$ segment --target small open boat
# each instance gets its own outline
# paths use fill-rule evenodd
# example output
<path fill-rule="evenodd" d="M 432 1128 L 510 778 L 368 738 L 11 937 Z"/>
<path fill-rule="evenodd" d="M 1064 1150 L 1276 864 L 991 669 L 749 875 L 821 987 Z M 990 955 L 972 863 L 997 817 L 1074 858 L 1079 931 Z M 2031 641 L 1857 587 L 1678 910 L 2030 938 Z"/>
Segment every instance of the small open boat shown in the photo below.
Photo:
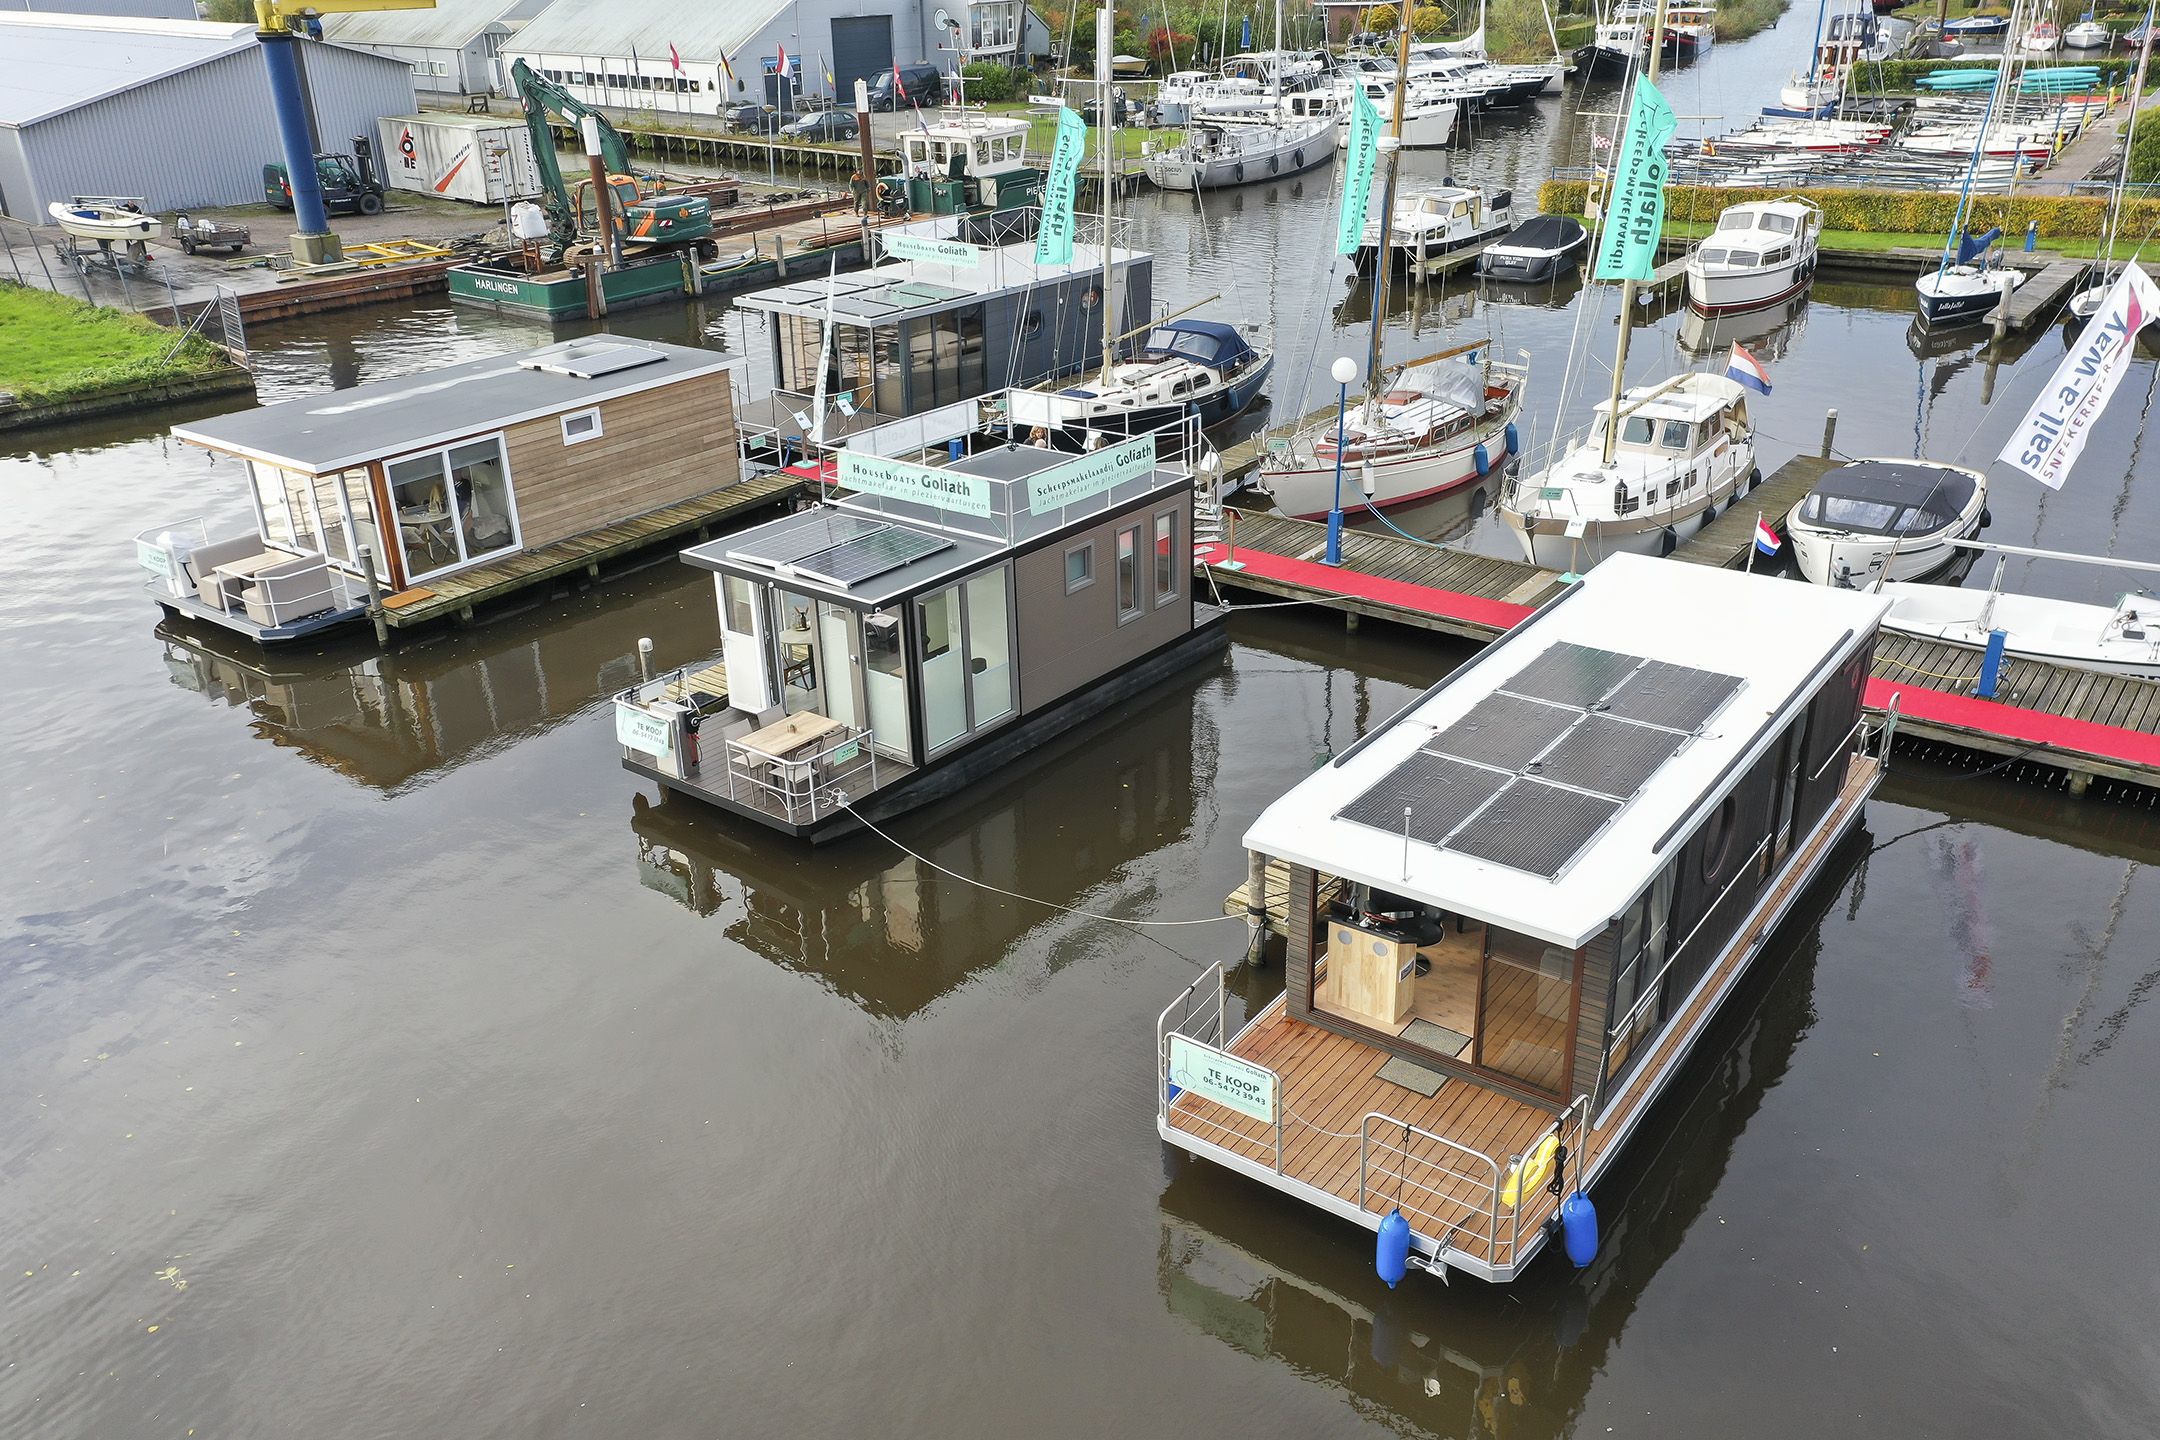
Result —
<path fill-rule="evenodd" d="M 161 232 L 160 218 L 142 211 L 139 200 L 108 197 L 74 197 L 68 202 L 51 202 L 47 211 L 68 235 L 105 243 L 117 241 L 141 241 Z"/>
<path fill-rule="evenodd" d="M 2140 591 L 2123 595 L 2113 607 L 2002 592 L 2000 562 L 1988 591 L 1894 581 L 1878 587 L 1892 607 L 1882 623 L 1887 630 L 1985 648 L 1993 631 L 2005 631 L 2004 655 L 2108 673 L 2152 677 L 2160 676 L 2160 600 Z"/>

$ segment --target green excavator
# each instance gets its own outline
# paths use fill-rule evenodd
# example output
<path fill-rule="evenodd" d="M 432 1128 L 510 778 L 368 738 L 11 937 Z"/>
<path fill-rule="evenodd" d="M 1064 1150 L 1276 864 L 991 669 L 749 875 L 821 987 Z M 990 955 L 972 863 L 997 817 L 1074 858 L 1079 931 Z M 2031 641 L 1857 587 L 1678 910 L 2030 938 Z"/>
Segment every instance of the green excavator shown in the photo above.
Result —
<path fill-rule="evenodd" d="M 576 245 L 597 243 L 600 231 L 597 193 L 590 177 L 567 183 L 563 174 L 548 121 L 551 111 L 577 129 L 588 116 L 596 122 L 611 205 L 625 246 L 672 245 L 700 241 L 711 235 L 710 195 L 659 190 L 649 177 L 637 177 L 626 144 L 606 118 L 518 60 L 512 64 L 512 78 L 523 105 L 534 157 L 545 192 L 544 206 L 554 243 L 567 255 Z"/>

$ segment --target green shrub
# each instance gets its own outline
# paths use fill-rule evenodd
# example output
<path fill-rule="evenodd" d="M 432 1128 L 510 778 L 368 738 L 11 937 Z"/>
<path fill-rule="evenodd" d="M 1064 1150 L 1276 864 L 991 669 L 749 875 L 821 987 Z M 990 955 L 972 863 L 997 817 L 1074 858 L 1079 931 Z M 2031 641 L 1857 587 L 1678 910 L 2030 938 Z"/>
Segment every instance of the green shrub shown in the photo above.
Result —
<path fill-rule="evenodd" d="M 2135 146 L 2129 158 L 2129 178 L 2133 183 L 2150 182 L 2160 177 L 2160 106 L 2145 109 L 2138 117 L 2138 134 Z"/>
<path fill-rule="evenodd" d="M 978 61 L 965 65 L 962 72 L 966 79 L 965 93 L 969 100 L 996 103 L 1008 101 L 1028 94 L 1025 72 L 1018 72 L 996 63 Z"/>
<path fill-rule="evenodd" d="M 1821 207 L 1827 230 L 1864 233 L 1947 234 L 1959 208 L 1957 194 L 1830 188 L 1804 191 L 1674 186 L 1666 190 L 1668 219 L 1708 221 L 1732 204 L 1797 195 Z M 2104 234 L 2108 204 L 2104 196 L 1974 196 L 1971 201 L 1967 229 L 1976 232 L 1999 225 L 2007 236 L 2021 238 L 2028 223 L 2037 223 L 2042 238 L 2098 239 Z M 1551 181 L 1540 188 L 1539 209 L 1550 213 L 1583 214 L 1588 185 L 1581 181 Z M 2144 233 L 2160 226 L 2160 200 L 2126 201 L 2122 224 L 2125 232 Z"/>

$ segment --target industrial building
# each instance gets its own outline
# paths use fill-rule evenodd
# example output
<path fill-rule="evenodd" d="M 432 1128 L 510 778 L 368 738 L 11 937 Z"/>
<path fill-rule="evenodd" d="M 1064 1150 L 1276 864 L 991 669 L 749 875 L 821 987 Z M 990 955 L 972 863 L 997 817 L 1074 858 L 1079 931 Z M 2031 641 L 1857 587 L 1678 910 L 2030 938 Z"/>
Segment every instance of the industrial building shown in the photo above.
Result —
<path fill-rule="evenodd" d="M 252 25 L 0 11 L 0 53 L 7 55 L 8 82 L 0 88 L 0 214 L 45 224 L 48 204 L 84 194 L 141 197 L 153 211 L 261 202 L 263 164 L 282 160 L 267 74 Z M 379 118 L 410 113 L 415 106 L 410 70 L 399 62 L 343 46 L 310 42 L 299 46 L 320 150 L 347 151 L 353 136 L 374 136 Z"/>
<path fill-rule="evenodd" d="M 502 54 L 511 36 L 546 7 L 550 0 L 437 0 L 433 9 L 325 14 L 320 21 L 325 40 L 371 51 L 409 64 L 416 91 L 450 95 L 509 94 L 508 61 Z"/>
<path fill-rule="evenodd" d="M 0 12 L 30 12 L 193 20 L 199 18 L 194 0 L 0 0 Z"/>
<path fill-rule="evenodd" d="M 852 97 L 854 80 L 872 78 L 896 65 L 932 64 L 949 73 L 972 60 L 1020 66 L 1050 50 L 1050 32 L 1022 0 L 744 0 L 713 6 L 685 6 L 677 0 L 554 0 L 502 47 L 506 59 L 519 59 L 590 104 L 707 114 L 745 103 L 781 104 L 809 96 Z M 778 68 L 783 50 L 789 65 L 784 89 Z"/>

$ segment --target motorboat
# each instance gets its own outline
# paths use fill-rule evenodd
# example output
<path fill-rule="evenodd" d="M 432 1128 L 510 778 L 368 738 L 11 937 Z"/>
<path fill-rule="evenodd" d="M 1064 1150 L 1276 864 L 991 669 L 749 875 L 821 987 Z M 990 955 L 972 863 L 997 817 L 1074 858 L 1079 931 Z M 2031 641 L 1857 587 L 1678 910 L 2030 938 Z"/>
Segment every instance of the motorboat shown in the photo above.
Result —
<path fill-rule="evenodd" d="M 1991 520 L 1986 504 L 1987 482 L 1984 471 L 1931 461 L 1869 458 L 1829 469 L 1785 521 L 1794 557 L 1808 581 L 1843 588 L 1870 589 L 1878 580 L 1920 582 L 1939 576 L 1967 557 L 1952 541 L 1973 539 Z"/>
<path fill-rule="evenodd" d="M 1975 124 L 1920 124 L 1896 141 L 1897 148 L 1915 152 L 1948 155 L 1970 155 L 1978 145 L 1983 160 L 2012 160 L 2035 163 L 2046 162 L 2052 154 L 2057 131 L 2054 127 L 1999 122 L 1985 127 Z"/>
<path fill-rule="evenodd" d="M 1513 228 L 1511 189 L 1488 196 L 1482 187 L 1459 185 L 1449 176 L 1436 188 L 1408 193 L 1397 199 L 1386 241 L 1391 259 L 1409 263 L 1424 263 L 1485 246 Z M 1358 256 L 1359 269 L 1372 268 L 1381 243 L 1381 225 L 1377 219 L 1368 219 Z"/>
<path fill-rule="evenodd" d="M 52 202 L 48 207 L 49 216 L 69 235 L 107 245 L 116 242 L 144 242 L 161 231 L 162 223 L 158 216 L 144 212 L 140 198 L 122 197 L 76 196 L 65 202 Z"/>
<path fill-rule="evenodd" d="M 1714 45 L 1716 13 L 1715 7 L 1707 5 L 1668 6 L 1664 44 L 1666 54 L 1677 60 L 1692 59 L 1705 53 Z"/>
<path fill-rule="evenodd" d="M 1249 79 L 1220 77 L 1205 71 L 1180 71 L 1166 78 L 1158 88 L 1156 104 L 1162 123 L 1181 127 L 1194 118 L 1212 114 L 1244 112 L 1267 104 L 1266 92 L 1258 82 Z"/>
<path fill-rule="evenodd" d="M 1111 57 L 1110 66 L 1113 75 L 1121 79 L 1142 78 L 1146 75 L 1149 62 L 1144 58 L 1121 54 L 1115 54 Z"/>
<path fill-rule="evenodd" d="M 2069 27 L 2061 33 L 2064 48 L 2082 50 L 2109 48 L 2113 43 L 2113 34 L 2106 26 L 2088 19 Z"/>
<path fill-rule="evenodd" d="M 1742 310 L 1772 305 L 1804 290 L 1813 278 L 1822 224 L 1822 211 L 1812 203 L 1790 197 L 1732 206 L 1720 214 L 1716 229 L 1701 241 L 1685 263 L 1685 279 L 1689 305 L 1704 311 Z"/>
<path fill-rule="evenodd" d="M 2059 27 L 2051 21 L 2041 21 L 2030 27 L 2023 38 L 2021 47 L 2031 52 L 2042 53 L 2053 52 L 2061 46 L 2063 37 Z"/>
<path fill-rule="evenodd" d="M 1405 96 L 1401 129 L 1401 147 L 1408 149 L 1444 148 L 1450 144 L 1466 102 L 1445 97 L 1431 90 L 1414 85 Z M 1393 77 L 1378 78 L 1365 76 L 1351 82 L 1363 88 L 1369 101 L 1384 115 L 1392 114 Z M 1346 145 L 1353 104 L 1347 90 L 1339 91 L 1335 109 L 1338 145 Z"/>
<path fill-rule="evenodd" d="M 1766 108 L 1765 114 L 1785 118 L 1828 118 L 1843 99 L 1845 87 L 1843 78 L 1834 67 L 1826 66 L 1815 72 L 1795 74 L 1780 90 L 1780 109 L 1774 112 Z"/>
<path fill-rule="evenodd" d="M 1932 328 L 1977 322 L 2028 279 L 2022 270 L 1994 264 L 1991 247 L 2002 232 L 1992 229 L 1980 235 L 1967 237 L 1957 246 L 1956 259 L 1918 277 L 1915 283 L 1921 319 Z"/>
<path fill-rule="evenodd" d="M 1879 588 L 1892 607 L 1882 623 L 1886 630 L 1975 647 L 1987 647 L 1993 631 L 2005 632 L 2004 656 L 2122 675 L 2160 677 L 2160 599 L 2142 591 L 2124 594 L 2113 607 L 2001 592 L 2003 562 L 1999 562 L 1988 590 L 1892 581 Z"/>
<path fill-rule="evenodd" d="M 1646 60 L 1648 52 L 1648 27 L 1640 21 L 1630 19 L 1609 21 L 1599 24 L 1595 29 L 1590 58 L 1590 67 L 1594 75 L 1623 75 L 1632 67 L 1638 67 Z"/>
<path fill-rule="evenodd" d="M 1527 383 L 1528 369 L 1493 361 L 1489 342 L 1480 343 L 1411 363 L 1395 374 L 1371 400 L 1347 411 L 1338 430 L 1336 416 L 1298 434 L 1264 458 L 1253 483 L 1270 494 L 1282 513 L 1304 519 L 1325 519 L 1334 501 L 1339 476 L 1343 495 L 1353 502 L 1361 495 L 1373 508 L 1385 508 L 1441 496 L 1471 485 L 1500 468 L 1514 445 L 1513 426 Z"/>
<path fill-rule="evenodd" d="M 1070 433 L 1133 434 L 1165 428 L 1192 415 L 1206 427 L 1218 425 L 1244 411 L 1262 391 L 1272 366 L 1272 349 L 1254 346 L 1234 324 L 1173 316 L 1154 325 L 1136 353 L 1096 379 L 1083 379 L 1054 391 L 1052 403 L 1062 429 Z"/>
<path fill-rule="evenodd" d="M 1659 385 L 1631 388 L 1623 396 L 1611 463 L 1603 461 L 1606 427 L 1615 407 L 1610 400 L 1599 403 L 1591 428 L 1547 468 L 1515 477 L 1502 495 L 1501 514 L 1533 564 L 1561 571 L 1583 570 L 1611 553 L 1669 554 L 1683 537 L 1705 526 L 1758 479 L 1745 388 L 1723 375 L 1689 373 Z"/>
<path fill-rule="evenodd" d="M 1196 120 L 1187 127 L 1183 142 L 1158 149 L 1148 148 L 1141 159 L 1142 170 L 1159 189 L 1191 191 L 1228 187 L 1287 177 L 1332 161 L 1338 142 L 1333 116 L 1272 119 L 1239 119 L 1225 115 Z"/>
<path fill-rule="evenodd" d="M 2010 27 L 2010 18 L 2006 15 L 1981 15 L 1977 14 L 1948 22 L 1940 27 L 1944 36 L 1954 38 L 1984 38 L 2006 35 Z"/>
<path fill-rule="evenodd" d="M 1542 214 L 1531 218 L 1479 253 L 1477 272 L 1488 279 L 1516 282 L 1541 282 L 1560 278 L 1576 266 L 1589 243 L 1589 232 L 1580 221 L 1571 216 Z"/>

